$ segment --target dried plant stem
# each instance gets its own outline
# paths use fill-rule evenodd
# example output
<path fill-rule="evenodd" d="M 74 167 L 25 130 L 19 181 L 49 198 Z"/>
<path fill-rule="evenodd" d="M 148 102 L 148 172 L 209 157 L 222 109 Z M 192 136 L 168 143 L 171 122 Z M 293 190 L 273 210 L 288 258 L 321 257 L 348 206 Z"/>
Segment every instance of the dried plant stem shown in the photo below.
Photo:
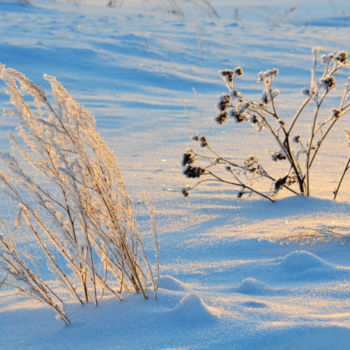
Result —
<path fill-rule="evenodd" d="M 218 180 L 223 183 L 234 185 L 239 187 L 243 189 L 247 189 L 272 202 L 275 202 L 272 198 L 268 196 L 263 193 L 258 191 L 244 183 L 237 178 L 237 182 L 234 182 L 228 181 L 224 179 L 210 171 L 207 171 L 207 173 L 217 180 Z"/>
<path fill-rule="evenodd" d="M 274 182 L 274 187 L 266 196 L 272 200 L 282 188 L 287 189 L 292 194 L 310 196 L 312 179 L 311 173 L 312 167 L 321 147 L 336 123 L 342 116 L 350 111 L 350 104 L 348 100 L 350 92 L 350 83 L 346 84 L 338 108 L 334 108 L 330 117 L 324 118 L 321 112 L 330 93 L 336 85 L 335 74 L 344 69 L 350 68 L 347 51 L 339 51 L 336 55 L 332 53 L 319 57 L 320 48 L 313 48 L 313 64 L 311 69 L 310 88 L 303 90 L 303 94 L 307 95 L 291 119 L 290 123 L 286 123 L 277 107 L 276 100 L 280 90 L 273 89 L 273 81 L 280 72 L 275 68 L 260 72 L 257 79 L 263 84 L 263 91 L 260 102 L 246 97 L 236 88 L 236 78 L 243 75 L 243 69 L 239 67 L 222 70 L 220 73 L 228 90 L 227 94 L 222 94 L 217 105 L 218 113 L 215 121 L 223 125 L 230 116 L 239 124 L 248 121 L 255 126 L 258 132 L 267 128 L 267 135 L 273 138 L 280 149 L 272 153 L 271 159 L 275 162 L 288 161 L 288 171 L 284 166 L 280 176 L 271 176 L 259 162 L 255 155 L 246 158 L 243 164 L 232 162 L 214 151 L 209 145 L 204 136 L 194 137 L 209 153 L 209 155 L 198 153 L 191 150 L 184 154 L 183 163 L 185 167 L 184 174 L 190 178 L 198 178 L 203 175 L 210 175 L 217 181 L 228 183 L 222 176 L 215 172 L 214 167 L 227 164 L 226 170 L 232 171 L 235 180 L 230 184 L 247 189 L 238 193 L 239 197 L 246 193 L 254 193 L 265 198 L 255 185 L 249 187 L 245 182 L 256 181 L 270 180 Z M 310 122 L 310 132 L 300 131 L 301 135 L 295 133 L 296 125 L 305 114 L 307 108 L 311 105 L 315 106 Z M 193 166 L 197 159 L 209 162 L 207 166 Z M 348 163 L 343 173 L 335 194 L 337 194 L 348 167 Z M 183 194 L 188 197 L 188 190 L 198 185 L 183 188 Z M 324 66 L 319 78 L 318 73 L 320 60 Z M 243 173 L 247 176 L 244 182 L 236 174 Z M 293 147 L 292 143 L 296 144 L 297 150 Z M 291 188 L 295 185 L 298 189 Z"/>
<path fill-rule="evenodd" d="M 311 161 L 311 153 L 314 147 L 313 142 L 316 135 L 315 132 L 316 125 L 320 110 L 320 108 L 326 97 L 329 91 L 328 88 L 324 93 L 319 102 L 317 102 L 316 108 L 312 124 L 311 133 L 309 140 L 309 143 L 306 155 L 306 173 L 305 177 L 306 187 L 306 195 L 309 196 L 310 194 L 310 169 L 312 164 L 310 163 Z"/>
<path fill-rule="evenodd" d="M 233 162 L 224 157 L 220 156 L 217 152 L 212 149 L 209 144 L 205 147 L 215 156 L 213 157 L 208 156 L 195 152 L 195 154 L 200 158 L 213 160 L 216 164 L 221 162 L 228 165 L 241 170 L 247 171 L 253 173 L 253 171 L 249 169 L 247 169 L 243 166 Z M 273 183 L 277 181 L 274 177 L 271 176 L 267 173 L 265 172 L 260 174 L 261 176 L 266 178 L 272 181 Z M 282 186 L 293 194 L 298 195 L 298 192 L 297 192 L 288 186 L 284 184 Z"/>
<path fill-rule="evenodd" d="M 297 178 L 300 194 L 304 194 L 304 183 L 300 168 L 290 148 L 289 142 L 289 138 L 287 136 L 284 142 L 280 139 L 278 135 L 267 119 L 265 117 L 263 114 L 259 113 L 259 115 L 264 122 L 265 124 L 268 128 L 270 132 L 281 148 L 286 156 L 291 166 L 292 167 Z"/>
<path fill-rule="evenodd" d="M 347 161 L 344 169 L 341 176 L 336 189 L 333 193 L 334 195 L 333 199 L 336 200 L 336 198 L 340 189 L 341 186 L 344 178 L 346 174 L 350 167 L 350 156 Z"/>

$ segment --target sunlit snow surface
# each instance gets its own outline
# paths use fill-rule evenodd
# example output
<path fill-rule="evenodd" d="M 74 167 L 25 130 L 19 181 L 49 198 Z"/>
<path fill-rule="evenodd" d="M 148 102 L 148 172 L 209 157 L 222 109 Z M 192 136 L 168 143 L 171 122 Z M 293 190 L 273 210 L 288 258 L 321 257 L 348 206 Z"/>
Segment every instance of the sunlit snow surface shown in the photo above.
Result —
<path fill-rule="evenodd" d="M 350 50 L 350 12 L 347 1 L 303 1 L 298 6 L 292 1 L 247 1 L 244 6 L 235 1 L 225 0 L 211 1 L 222 18 L 210 17 L 192 6 L 184 7 L 185 17 L 168 13 L 160 0 L 155 5 L 134 0 L 118 8 L 34 1 L 31 7 L 0 0 L 0 62 L 19 70 L 46 88 L 42 73 L 54 74 L 74 96 L 95 115 L 98 129 L 116 153 L 129 191 L 137 207 L 141 192 L 146 192 L 156 210 L 161 252 L 161 273 L 159 298 L 146 301 L 132 294 L 123 301 L 105 300 L 99 308 L 70 305 L 68 309 L 74 325 L 67 327 L 54 318 L 53 312 L 7 291 L 0 292 L 0 348 L 8 350 L 113 349 L 221 349 L 243 350 L 304 349 L 345 350 L 350 348 L 350 265 L 348 244 L 335 239 L 309 244 L 307 237 L 319 237 L 328 230 L 347 235 L 350 229 L 349 177 L 337 202 L 329 201 L 349 151 L 341 129 L 350 127 L 348 115 L 325 148 L 323 160 L 314 172 L 313 198 L 284 198 L 275 204 L 256 198 L 237 200 L 231 188 L 223 186 L 201 187 L 186 199 L 181 196 L 181 187 L 188 182 L 181 174 L 181 158 L 184 150 L 193 147 L 191 136 L 198 133 L 206 135 L 219 150 L 239 160 L 255 153 L 257 147 L 264 159 L 275 146 L 248 126 L 239 126 L 233 123 L 223 127 L 214 123 L 217 98 L 225 89 L 218 74 L 220 69 L 241 65 L 246 73 L 240 80 L 240 88 L 251 96 L 258 96 L 262 90 L 255 78 L 259 71 L 275 67 L 281 69 L 275 85 L 283 92 L 277 101 L 287 120 L 302 98 L 300 90 L 308 84 L 312 46 L 321 46 L 327 51 Z M 0 150 L 8 149 L 7 133 L 15 128 L 15 120 L 2 117 L 0 121 Z M 140 212 L 139 223 L 147 238 L 147 218 Z M 2 198 L 1 207 L 6 218 L 13 212 Z M 7 96 L 1 91 L 0 95 L 2 107 L 6 106 Z M 21 237 L 29 245 L 32 237 Z"/>

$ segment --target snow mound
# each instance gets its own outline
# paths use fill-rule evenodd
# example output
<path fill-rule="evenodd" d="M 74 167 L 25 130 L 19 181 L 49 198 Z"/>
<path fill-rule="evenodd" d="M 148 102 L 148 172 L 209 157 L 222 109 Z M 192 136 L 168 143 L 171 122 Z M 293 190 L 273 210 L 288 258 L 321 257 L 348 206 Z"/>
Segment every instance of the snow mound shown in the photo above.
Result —
<path fill-rule="evenodd" d="M 205 303 L 198 295 L 194 294 L 190 294 L 182 299 L 176 307 L 171 311 L 174 315 L 184 321 L 190 321 L 209 322 L 215 320 L 216 316 L 212 308 L 205 304 Z"/>
<path fill-rule="evenodd" d="M 185 284 L 179 280 L 169 275 L 164 275 L 166 276 L 161 276 L 159 279 L 159 288 L 175 291 L 183 291 L 187 290 L 187 288 Z"/>
<path fill-rule="evenodd" d="M 259 281 L 254 278 L 247 278 L 243 280 L 242 281 L 240 285 L 235 291 L 242 294 L 252 295 L 256 295 L 267 294 L 273 290 L 265 283 L 261 281 Z"/>
<path fill-rule="evenodd" d="M 328 270 L 333 269 L 333 265 L 325 260 L 310 252 L 301 250 L 302 251 L 294 251 L 288 254 L 283 258 L 281 262 L 281 266 L 286 270 L 296 272 L 302 272 L 307 270 L 314 269 Z"/>

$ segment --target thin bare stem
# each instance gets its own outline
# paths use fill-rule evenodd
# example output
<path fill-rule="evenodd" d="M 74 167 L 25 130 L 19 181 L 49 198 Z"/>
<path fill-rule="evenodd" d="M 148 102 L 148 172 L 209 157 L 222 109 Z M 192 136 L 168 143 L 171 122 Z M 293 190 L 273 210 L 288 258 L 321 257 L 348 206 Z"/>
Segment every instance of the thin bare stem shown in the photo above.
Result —
<path fill-rule="evenodd" d="M 350 156 L 347 161 L 344 169 L 341 176 L 336 189 L 333 193 L 334 193 L 334 195 L 333 199 L 336 200 L 336 198 L 340 189 L 341 186 L 344 178 L 346 174 L 350 167 Z"/>
<path fill-rule="evenodd" d="M 266 199 L 267 199 L 272 202 L 276 202 L 273 199 L 261 192 L 247 185 L 240 181 L 238 182 L 234 182 L 228 181 L 224 179 L 210 171 L 207 171 L 208 174 L 212 176 L 216 179 L 223 183 L 225 183 L 241 187 L 243 189 L 247 189 L 252 192 L 253 192 Z"/>

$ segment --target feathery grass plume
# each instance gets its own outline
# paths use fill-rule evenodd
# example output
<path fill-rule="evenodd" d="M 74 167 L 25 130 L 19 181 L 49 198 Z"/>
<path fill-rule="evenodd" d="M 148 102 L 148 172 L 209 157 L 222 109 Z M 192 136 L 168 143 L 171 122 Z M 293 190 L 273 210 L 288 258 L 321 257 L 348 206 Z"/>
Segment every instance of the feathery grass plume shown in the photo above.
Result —
<path fill-rule="evenodd" d="M 311 169 L 319 155 L 319 151 L 327 137 L 339 120 L 350 111 L 350 103 L 349 99 L 350 85 L 346 84 L 338 106 L 334 107 L 325 118 L 321 112 L 321 108 L 325 109 L 325 102 L 337 85 L 336 80 L 336 74 L 345 69 L 350 68 L 347 52 L 341 51 L 320 56 L 321 47 L 312 48 L 313 60 L 311 71 L 310 86 L 301 91 L 305 98 L 290 120 L 286 120 L 277 105 L 278 90 L 272 86 L 279 73 L 277 68 L 261 71 L 258 75 L 257 80 L 263 87 L 261 98 L 256 100 L 247 97 L 237 89 L 236 78 L 243 76 L 243 68 L 223 69 L 220 74 L 229 92 L 221 95 L 217 104 L 218 114 L 215 119 L 218 124 L 222 125 L 227 123 L 231 116 L 239 125 L 249 121 L 255 128 L 257 132 L 262 132 L 274 140 L 278 148 L 272 152 L 271 160 L 281 165 L 279 175 L 271 175 L 272 171 L 263 166 L 256 156 L 251 156 L 240 163 L 232 161 L 229 157 L 218 154 L 205 137 L 205 154 L 191 150 L 191 162 L 184 172 L 187 177 L 192 178 L 202 177 L 192 185 L 186 186 L 182 193 L 187 197 L 190 190 L 203 183 L 212 181 L 230 184 L 237 187 L 237 197 L 253 193 L 273 201 L 281 190 L 285 190 L 294 195 L 311 195 Z M 310 105 L 313 109 L 309 134 L 300 135 L 296 131 L 296 126 L 311 108 L 307 109 Z M 350 167 L 350 157 L 344 169 L 334 194 L 335 200 L 345 175 Z M 193 138 L 199 142 L 204 136 Z M 196 166 L 197 161 L 201 162 L 201 167 Z"/>
<path fill-rule="evenodd" d="M 43 90 L 18 71 L 1 66 L 1 78 L 7 86 L 7 92 L 19 118 L 18 135 L 11 135 L 12 147 L 11 153 L 1 154 L 2 168 L 0 172 L 0 180 L 6 189 L 8 195 L 18 206 L 20 220 L 17 226 L 33 235 L 49 267 L 74 300 L 82 304 L 93 302 L 97 305 L 100 298 L 107 294 L 121 298 L 124 290 L 134 290 L 145 298 L 149 298 L 149 284 L 153 285 L 153 292 L 157 292 L 158 269 L 154 272 L 146 252 L 143 239 L 137 227 L 134 208 L 125 188 L 115 156 L 96 130 L 94 117 L 70 96 L 66 89 L 52 76 L 44 75 L 45 79 L 50 83 L 55 104 L 51 103 Z M 1 267 L 11 269 L 9 265 L 15 257 L 7 254 L 5 261 L 3 251 L 0 256 L 2 263 Z M 1 246 L 5 247 L 13 238 L 2 236 Z"/>

